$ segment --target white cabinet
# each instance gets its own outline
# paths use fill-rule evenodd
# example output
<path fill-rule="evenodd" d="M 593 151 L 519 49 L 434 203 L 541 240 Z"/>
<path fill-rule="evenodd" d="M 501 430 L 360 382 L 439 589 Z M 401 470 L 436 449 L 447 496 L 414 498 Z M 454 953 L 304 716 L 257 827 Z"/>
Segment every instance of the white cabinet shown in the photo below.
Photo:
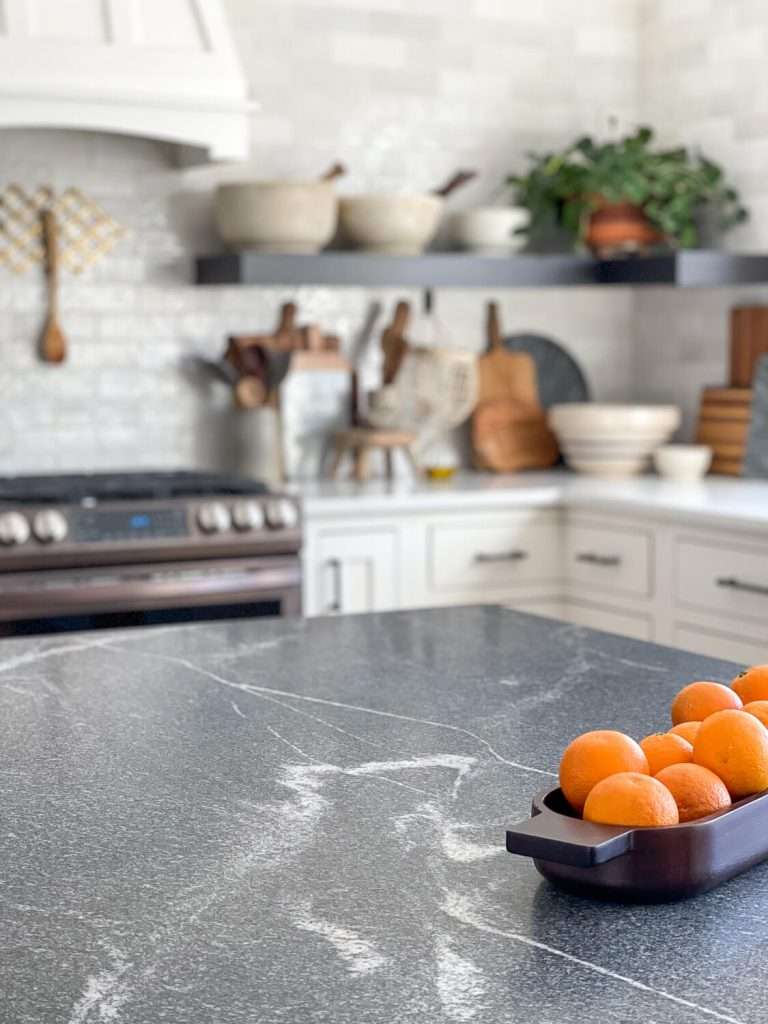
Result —
<path fill-rule="evenodd" d="M 567 602 L 564 609 L 564 617 L 570 622 L 591 628 L 643 640 L 654 640 L 653 626 L 650 615 L 618 611 L 614 608 L 609 608 L 571 602 Z"/>
<path fill-rule="evenodd" d="M 672 641 L 674 646 L 700 654 L 747 664 L 764 663 L 768 658 L 768 642 L 742 636 L 729 634 L 706 627 L 682 623 L 675 623 Z"/>
<path fill-rule="evenodd" d="M 428 586 L 432 590 L 470 593 L 519 587 L 527 583 L 558 580 L 561 572 L 560 531 L 556 517 L 545 511 L 535 510 L 509 513 L 491 518 L 463 517 L 430 524 L 427 531 Z"/>
<path fill-rule="evenodd" d="M 308 514 L 305 529 L 304 568 L 304 611 L 309 615 L 483 603 L 508 604 L 518 607 L 560 607 L 562 563 L 560 513 L 549 509 L 514 509 L 505 514 L 483 508 L 466 512 L 394 513 L 390 516 L 335 517 Z"/>
<path fill-rule="evenodd" d="M 752 619 L 760 623 L 768 623 L 768 546 L 735 542 L 731 539 L 682 536 L 676 542 L 676 603 L 683 607 L 695 608 L 737 620 Z"/>
<path fill-rule="evenodd" d="M 653 571 L 652 556 L 653 552 L 652 535 L 648 530 L 626 528 L 602 521 L 568 518 L 565 549 L 568 579 L 573 589 L 591 589 L 636 597 L 650 597 L 652 589 Z"/>
<path fill-rule="evenodd" d="M 320 530 L 305 554 L 305 575 L 304 605 L 306 615 L 345 614 L 388 610 L 398 608 L 397 549 L 397 529 L 384 527 L 377 529 Z"/>
<path fill-rule="evenodd" d="M 351 503 L 316 504 L 308 510 L 305 532 L 304 612 L 311 615 L 488 603 L 555 616 L 585 626 L 643 640 L 650 640 L 741 663 L 768 662 L 768 531 L 744 528 L 693 528 L 682 512 L 676 517 L 579 507 L 521 506 L 519 496 L 506 507 L 484 502 L 480 492 L 475 503 L 463 498 L 460 506 L 410 508 L 402 500 L 387 514 L 385 495 L 370 512 Z"/>

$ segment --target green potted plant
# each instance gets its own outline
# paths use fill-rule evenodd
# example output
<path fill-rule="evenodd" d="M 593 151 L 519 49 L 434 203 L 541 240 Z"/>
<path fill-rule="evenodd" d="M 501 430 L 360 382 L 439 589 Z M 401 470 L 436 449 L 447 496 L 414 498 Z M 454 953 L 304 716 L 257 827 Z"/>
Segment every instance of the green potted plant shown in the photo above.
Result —
<path fill-rule="evenodd" d="M 641 250 L 658 245 L 688 248 L 699 246 L 704 235 L 720 234 L 747 218 L 735 189 L 726 182 L 722 169 L 713 162 L 684 148 L 658 150 L 653 147 L 653 131 L 643 126 L 635 132 L 616 141 L 600 143 L 587 136 L 579 139 L 558 153 L 531 156 L 531 166 L 526 174 L 509 176 L 508 182 L 515 190 L 517 203 L 529 209 L 531 220 L 528 239 L 533 248 L 541 248 L 540 239 L 551 236 L 553 224 L 566 234 L 572 244 L 580 242 L 599 254 Z"/>

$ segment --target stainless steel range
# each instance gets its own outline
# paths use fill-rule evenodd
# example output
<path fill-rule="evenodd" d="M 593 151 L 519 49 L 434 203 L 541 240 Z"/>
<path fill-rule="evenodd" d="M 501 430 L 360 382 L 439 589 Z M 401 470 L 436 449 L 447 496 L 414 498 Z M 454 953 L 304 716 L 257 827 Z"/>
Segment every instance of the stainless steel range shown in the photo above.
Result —
<path fill-rule="evenodd" d="M 0 477 L 0 635 L 59 632 L 64 630 L 189 621 L 215 618 L 298 614 L 300 610 L 300 563 L 301 527 L 299 507 L 294 497 L 272 492 L 257 481 L 217 474 L 190 472 L 141 472 L 137 473 Z"/>

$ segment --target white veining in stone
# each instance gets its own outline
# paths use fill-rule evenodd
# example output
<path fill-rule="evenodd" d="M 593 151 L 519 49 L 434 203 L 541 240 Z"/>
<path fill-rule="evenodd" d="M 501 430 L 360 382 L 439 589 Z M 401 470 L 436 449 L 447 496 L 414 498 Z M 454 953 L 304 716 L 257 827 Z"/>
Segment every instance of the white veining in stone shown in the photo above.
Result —
<path fill-rule="evenodd" d="M 293 910 L 292 923 L 298 929 L 318 935 L 331 945 L 349 973 L 353 975 L 364 975 L 377 971 L 386 964 L 387 958 L 378 951 L 372 943 L 363 938 L 354 929 L 313 916 L 310 903 L 306 902 Z"/>
<path fill-rule="evenodd" d="M 730 1015 L 724 1014 L 668 992 L 653 987 L 635 979 L 618 973 L 587 960 L 573 955 L 520 933 L 502 929 L 484 921 L 476 912 L 467 897 L 447 891 L 442 906 L 443 912 L 454 920 L 483 933 L 510 940 L 555 956 L 578 966 L 594 972 L 638 990 L 654 995 L 705 1016 L 720 1021 L 724 1024 L 747 1024 L 742 1020 Z"/>
<path fill-rule="evenodd" d="M 458 1022 L 471 1021 L 482 1015 L 485 984 L 483 972 L 470 960 L 458 955 L 452 947 L 450 937 L 441 933 L 435 941 L 437 976 L 437 990 L 443 1010 L 448 1020 Z"/>
<path fill-rule="evenodd" d="M 111 962 L 110 966 L 87 978 L 82 995 L 73 1008 L 68 1024 L 91 1024 L 91 1022 L 110 1022 L 118 1019 L 120 1008 L 128 994 L 128 987 L 124 978 L 130 967 L 119 950 L 112 948 L 109 951 Z"/>

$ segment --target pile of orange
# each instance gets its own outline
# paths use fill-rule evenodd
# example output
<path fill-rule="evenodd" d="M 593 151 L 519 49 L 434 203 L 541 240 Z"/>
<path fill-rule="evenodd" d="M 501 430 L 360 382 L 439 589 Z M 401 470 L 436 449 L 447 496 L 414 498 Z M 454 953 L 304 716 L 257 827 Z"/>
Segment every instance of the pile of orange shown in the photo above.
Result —
<path fill-rule="evenodd" d="M 768 665 L 750 667 L 728 685 L 707 681 L 691 682 L 678 693 L 671 706 L 672 728 L 667 732 L 652 734 L 638 742 L 621 732 L 610 730 L 589 731 L 573 740 L 565 750 L 559 772 L 560 788 L 572 808 L 586 820 L 606 824 L 642 827 L 673 825 L 698 819 L 731 806 L 732 802 L 768 790 Z"/>

